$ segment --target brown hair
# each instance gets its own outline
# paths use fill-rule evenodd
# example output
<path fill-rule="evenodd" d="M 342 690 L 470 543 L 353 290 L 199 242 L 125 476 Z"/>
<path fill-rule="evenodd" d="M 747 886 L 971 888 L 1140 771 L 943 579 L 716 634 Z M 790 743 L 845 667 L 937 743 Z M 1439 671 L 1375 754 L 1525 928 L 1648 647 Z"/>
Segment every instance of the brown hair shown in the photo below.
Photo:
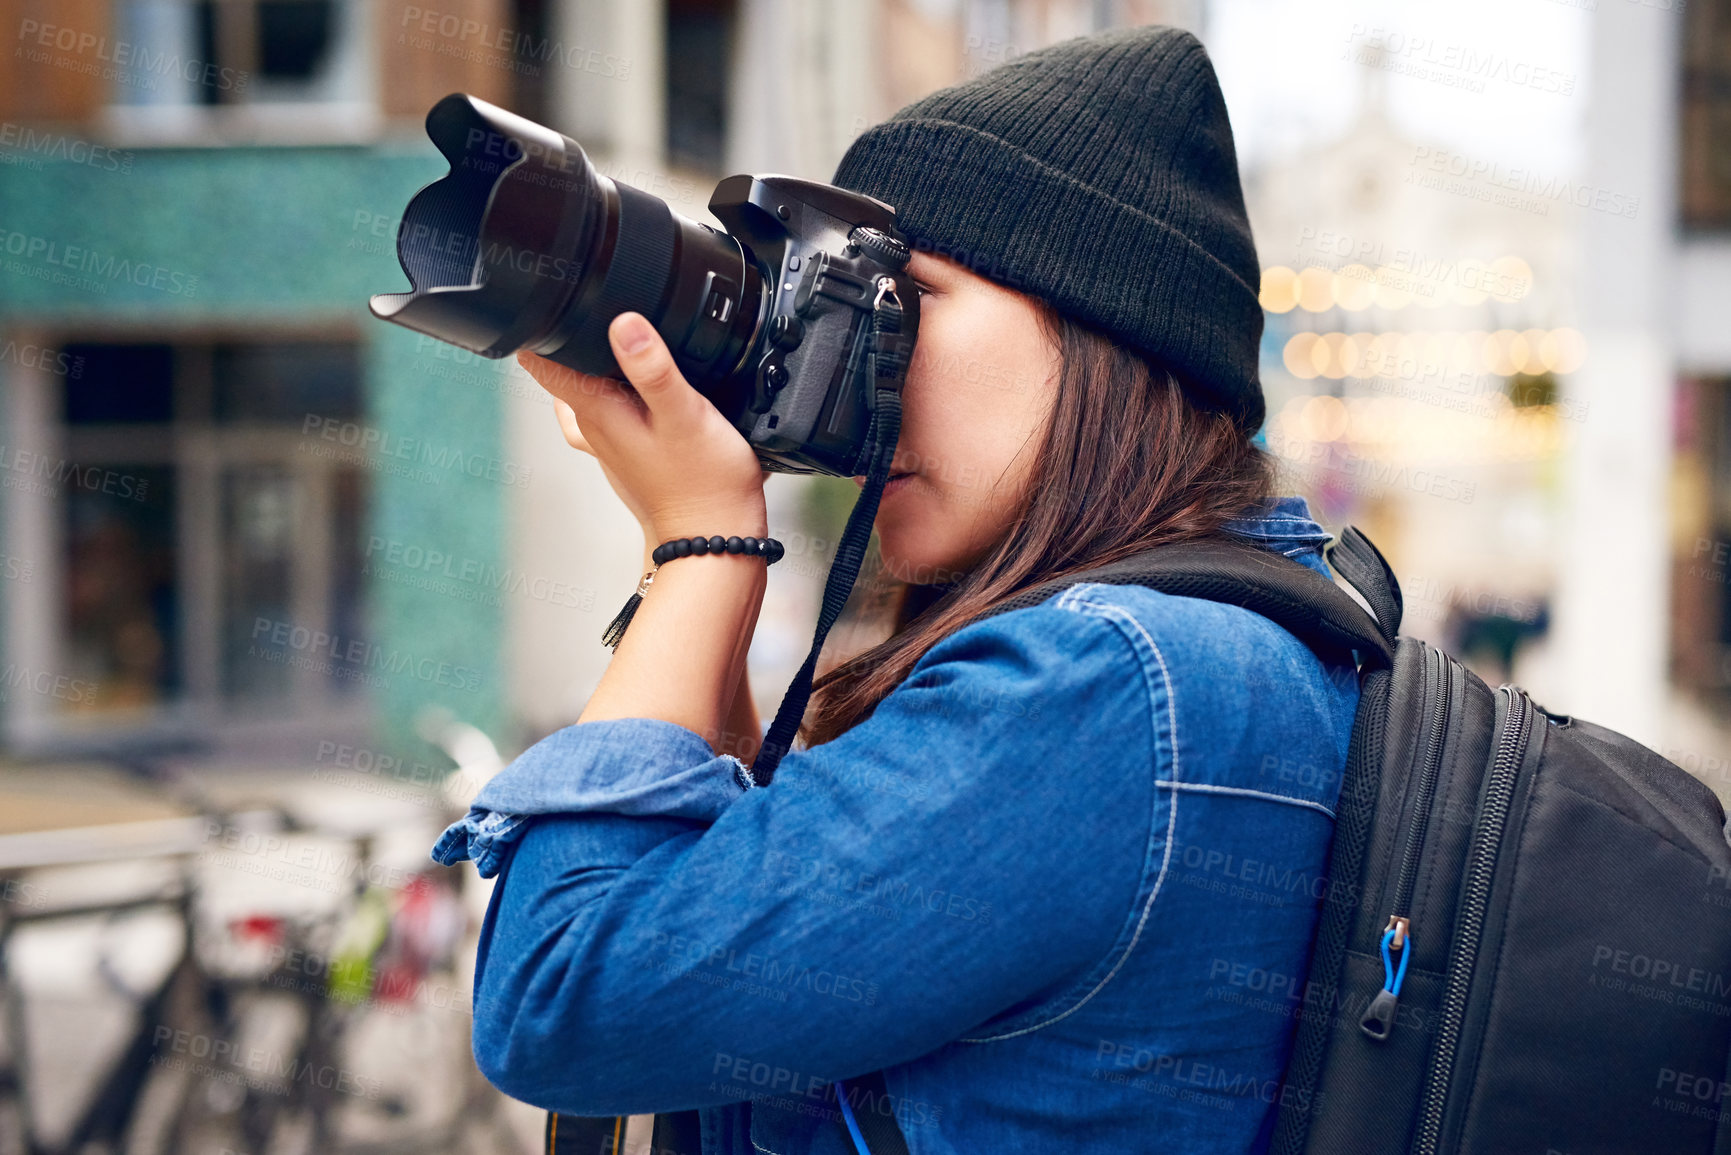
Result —
<path fill-rule="evenodd" d="M 895 633 L 828 672 L 814 684 L 815 709 L 805 733 L 808 746 L 827 742 L 866 719 L 933 645 L 1003 599 L 1042 581 L 1089 569 L 1156 546 L 1216 534 L 1224 523 L 1273 494 L 1273 461 L 1224 413 L 1200 408 L 1188 398 L 1171 369 L 1036 301 L 1042 329 L 1060 350 L 1061 366 L 1047 430 L 1034 462 L 1022 508 L 1002 539 L 949 588 L 902 585 L 895 600 Z"/>

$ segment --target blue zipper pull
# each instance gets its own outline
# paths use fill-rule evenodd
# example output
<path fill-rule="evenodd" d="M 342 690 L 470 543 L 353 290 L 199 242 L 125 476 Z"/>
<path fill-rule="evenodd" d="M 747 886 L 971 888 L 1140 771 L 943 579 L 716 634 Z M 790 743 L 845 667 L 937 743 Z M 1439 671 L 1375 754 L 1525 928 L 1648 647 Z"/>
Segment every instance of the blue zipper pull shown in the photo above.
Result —
<path fill-rule="evenodd" d="M 835 1079 L 833 1086 L 842 1118 L 858 1155 L 871 1155 L 871 1151 L 860 1129 L 850 1103 L 847 1089 L 843 1080 Z"/>
<path fill-rule="evenodd" d="M 1412 951 L 1409 933 L 1409 921 L 1406 917 L 1392 916 L 1381 940 L 1381 955 L 1385 972 L 1385 985 L 1370 1002 L 1361 1020 L 1361 1030 L 1370 1038 L 1379 1042 L 1385 1041 L 1391 1033 L 1395 1022 L 1399 993 L 1404 980 Z M 1391 951 L 1398 951 L 1400 955 L 1398 970 L 1391 958 Z"/>

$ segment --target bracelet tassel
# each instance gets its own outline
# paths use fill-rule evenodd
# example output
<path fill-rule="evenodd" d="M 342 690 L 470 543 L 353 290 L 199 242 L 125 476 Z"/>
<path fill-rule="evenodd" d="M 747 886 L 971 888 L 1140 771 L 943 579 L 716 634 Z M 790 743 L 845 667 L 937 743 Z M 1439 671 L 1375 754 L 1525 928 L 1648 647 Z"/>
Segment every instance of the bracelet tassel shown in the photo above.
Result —
<path fill-rule="evenodd" d="M 708 538 L 697 537 L 672 540 L 661 544 L 651 555 L 657 568 L 672 558 L 711 553 L 720 554 L 724 553 L 763 557 L 768 564 L 773 564 L 784 556 L 785 548 L 781 542 L 769 538 L 712 536 Z M 605 629 L 602 640 L 604 645 L 616 649 L 652 582 L 656 571 L 652 569 L 645 574 L 639 586 Z"/>
<path fill-rule="evenodd" d="M 603 634 L 603 644 L 616 650 L 643 598 L 644 593 L 652 582 L 654 571 L 649 571 L 644 577 L 638 588 L 627 600 L 609 624 Z"/>

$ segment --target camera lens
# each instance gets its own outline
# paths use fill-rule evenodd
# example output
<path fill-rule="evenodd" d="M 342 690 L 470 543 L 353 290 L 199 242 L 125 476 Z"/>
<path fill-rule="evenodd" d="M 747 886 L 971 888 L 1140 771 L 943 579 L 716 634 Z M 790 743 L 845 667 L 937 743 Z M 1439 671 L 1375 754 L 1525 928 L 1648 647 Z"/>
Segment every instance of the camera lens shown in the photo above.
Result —
<path fill-rule="evenodd" d="M 674 213 L 664 200 L 598 173 L 576 141 L 473 97 L 457 94 L 441 100 L 427 116 L 427 134 L 452 166 L 449 174 L 415 194 L 398 229 L 398 257 L 413 289 L 371 298 L 374 315 L 495 359 L 526 349 L 588 374 L 622 377 L 607 338 L 608 324 L 622 311 L 642 312 L 666 340 L 686 378 L 724 409 L 742 404 L 750 375 L 739 373 L 761 322 L 763 283 L 752 255 L 733 236 Z"/>

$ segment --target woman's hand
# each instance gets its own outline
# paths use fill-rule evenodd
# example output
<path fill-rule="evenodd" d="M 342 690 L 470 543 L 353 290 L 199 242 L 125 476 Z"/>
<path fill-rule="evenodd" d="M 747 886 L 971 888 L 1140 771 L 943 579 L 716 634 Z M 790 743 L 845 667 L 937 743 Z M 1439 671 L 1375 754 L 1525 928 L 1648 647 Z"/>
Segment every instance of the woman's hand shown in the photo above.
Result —
<path fill-rule="evenodd" d="M 518 354 L 519 363 L 555 398 L 561 430 L 569 444 L 596 457 L 611 485 L 643 527 L 650 544 L 688 535 L 763 536 L 768 532 L 763 493 L 764 472 L 745 438 L 680 373 L 665 342 L 641 314 L 628 312 L 616 317 L 609 328 L 610 344 L 630 386 L 607 378 L 590 376 L 527 352 Z"/>
<path fill-rule="evenodd" d="M 640 313 L 623 313 L 609 325 L 610 343 L 629 384 L 583 374 L 532 354 L 519 354 L 519 362 L 555 399 L 562 431 L 570 445 L 596 457 L 607 479 L 644 528 L 647 547 L 673 538 L 696 536 L 768 536 L 762 470 L 746 439 L 679 372 L 664 342 Z M 680 724 L 714 743 L 730 744 L 729 726 L 749 729 L 754 744 L 758 723 L 743 671 L 767 581 L 763 559 L 739 554 L 677 564 L 660 571 L 578 721 L 647 717 Z"/>

